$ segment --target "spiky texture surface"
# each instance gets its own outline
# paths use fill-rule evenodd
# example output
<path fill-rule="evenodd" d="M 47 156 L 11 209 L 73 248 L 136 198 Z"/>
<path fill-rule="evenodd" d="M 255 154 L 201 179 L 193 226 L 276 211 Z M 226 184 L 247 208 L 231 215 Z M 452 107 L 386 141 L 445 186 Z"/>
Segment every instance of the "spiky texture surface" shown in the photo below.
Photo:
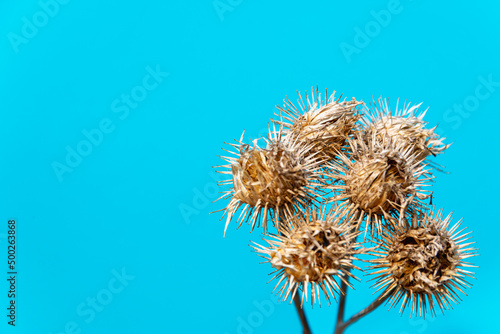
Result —
<path fill-rule="evenodd" d="M 445 138 L 441 138 L 433 131 L 437 128 L 425 129 L 426 123 L 423 118 L 428 110 L 419 111 L 421 104 L 416 105 L 404 104 L 400 110 L 398 100 L 394 113 L 387 100 L 380 98 L 377 105 L 374 103 L 364 108 L 364 117 L 360 120 L 364 128 L 365 135 L 369 138 L 376 138 L 382 145 L 386 145 L 388 141 L 394 141 L 401 142 L 405 148 L 411 148 L 417 160 L 423 161 L 430 155 L 436 156 L 436 155 L 444 152 L 450 145 L 442 144 Z"/>
<path fill-rule="evenodd" d="M 311 94 L 305 93 L 305 102 L 300 92 L 298 92 L 299 97 L 296 107 L 288 98 L 284 99 L 284 107 L 276 106 L 280 111 L 280 121 L 274 122 L 281 125 L 299 141 L 306 145 L 311 145 L 311 153 L 317 153 L 327 160 L 335 158 L 338 152 L 348 147 L 346 141 L 356 129 L 356 123 L 360 117 L 356 108 L 363 103 L 354 99 L 350 101 L 340 101 L 341 98 L 335 98 L 335 92 L 329 96 L 326 90 L 323 98 L 316 87 L 316 90 L 311 90 Z"/>
<path fill-rule="evenodd" d="M 302 217 L 290 217 L 294 222 L 288 225 L 298 227 L 283 229 L 281 235 L 273 236 L 273 239 L 267 240 L 269 248 L 255 244 L 254 249 L 261 254 L 276 269 L 274 279 L 279 279 L 275 288 L 283 300 L 293 299 L 297 291 L 301 290 L 302 302 L 307 301 L 308 295 L 312 304 L 321 302 L 319 290 L 322 290 L 328 304 L 332 296 L 336 300 L 335 294 L 341 293 L 337 279 L 342 280 L 350 286 L 345 277 L 356 277 L 349 271 L 353 268 L 358 269 L 353 263 L 357 255 L 366 252 L 355 240 L 358 232 L 354 232 L 349 224 L 343 221 L 336 211 L 325 216 L 324 210 L 316 211 L 312 210 Z"/>
<path fill-rule="evenodd" d="M 367 140 L 359 135 L 350 141 L 352 152 L 352 157 L 341 154 L 338 161 L 334 162 L 334 171 L 331 177 L 337 181 L 330 185 L 336 195 L 332 201 L 339 201 L 345 215 L 353 216 L 358 228 L 366 217 L 367 229 L 372 227 L 372 232 L 381 232 L 384 222 L 393 222 L 403 208 L 410 210 L 416 210 L 423 206 L 421 201 L 429 197 L 430 193 L 422 188 L 432 177 L 425 166 L 421 164 L 412 147 L 408 147 L 405 142 Z"/>
<path fill-rule="evenodd" d="M 232 153 L 236 157 L 221 157 L 230 163 L 221 167 L 227 170 L 219 172 L 231 175 L 231 179 L 220 182 L 232 186 L 221 198 L 230 197 L 230 201 L 225 209 L 226 221 L 224 234 L 228 225 L 237 211 L 242 208 L 237 221 L 239 227 L 245 221 L 251 222 L 251 230 L 260 223 L 267 229 L 266 223 L 271 218 L 275 224 L 285 221 L 281 218 L 286 214 L 290 216 L 302 214 L 304 207 L 313 206 L 323 192 L 317 187 L 324 182 L 322 179 L 323 171 L 318 167 L 324 163 L 308 153 L 310 146 L 305 146 L 295 140 L 290 136 L 283 137 L 281 131 L 270 131 L 268 139 L 264 139 L 266 148 L 259 147 L 256 140 L 250 145 L 242 143 L 243 137 L 235 144 L 231 144 L 237 151 Z"/>
<path fill-rule="evenodd" d="M 462 292 L 469 284 L 466 279 L 474 274 L 466 269 L 474 266 L 465 261 L 476 254 L 469 241 L 468 233 L 463 235 L 457 224 L 450 228 L 451 216 L 443 217 L 441 212 L 429 211 L 425 201 L 429 198 L 432 206 L 432 192 L 426 188 L 433 179 L 430 166 L 439 169 L 429 158 L 442 153 L 449 147 L 423 119 L 426 111 L 419 112 L 420 105 L 404 104 L 391 109 L 387 100 L 382 99 L 361 110 L 362 102 L 341 100 L 325 91 L 323 98 L 317 89 L 304 97 L 300 93 L 296 105 L 287 98 L 280 109 L 279 131 L 272 130 L 262 149 L 254 140 L 251 145 L 242 143 L 243 137 L 235 144 L 231 144 L 236 150 L 233 157 L 223 157 L 228 163 L 221 172 L 229 175 L 230 179 L 219 183 L 232 186 L 221 198 L 229 198 L 229 203 L 224 209 L 226 218 L 225 231 L 234 217 L 239 228 L 245 220 L 251 224 L 251 230 L 262 224 L 268 246 L 252 245 L 254 249 L 273 266 L 273 280 L 277 281 L 275 289 L 282 300 L 308 301 L 320 304 L 322 299 L 330 303 L 332 298 L 345 292 L 351 278 L 357 279 L 350 271 L 358 268 L 352 262 L 361 254 L 373 251 L 372 272 L 375 288 L 382 292 L 378 299 L 342 325 L 345 299 L 341 299 L 339 308 L 340 330 L 371 311 L 387 300 L 391 307 L 401 302 L 400 313 L 411 306 L 411 314 L 425 315 L 429 310 L 434 316 L 436 305 L 443 311 L 459 300 L 458 291 Z M 356 237 L 364 232 L 365 240 L 376 246 L 369 250 L 362 247 Z M 270 220 L 277 229 L 277 233 L 269 234 L 266 225 Z M 308 327 L 300 306 L 297 306 L 305 329 Z M 325 207 L 332 205 L 332 210 L 326 215 Z"/>
<path fill-rule="evenodd" d="M 451 303 L 460 301 L 457 290 L 463 293 L 463 289 L 471 286 L 465 279 L 473 277 L 473 273 L 463 268 L 472 267 L 465 259 L 476 255 L 474 248 L 470 247 L 474 242 L 468 242 L 470 232 L 462 235 L 463 229 L 459 229 L 460 221 L 450 228 L 451 220 L 451 214 L 444 218 L 441 210 L 435 214 L 433 210 L 407 220 L 401 219 L 400 224 L 394 230 L 386 229 L 380 240 L 381 246 L 373 253 L 377 256 L 373 261 L 375 271 L 371 273 L 377 281 L 374 286 L 380 290 L 384 290 L 380 298 L 389 295 L 389 302 L 393 306 L 401 301 L 400 314 L 411 304 L 411 315 L 418 312 L 420 316 L 424 315 L 428 307 L 433 316 L 435 313 L 434 307 L 436 303 L 442 311 L 451 307 Z"/>

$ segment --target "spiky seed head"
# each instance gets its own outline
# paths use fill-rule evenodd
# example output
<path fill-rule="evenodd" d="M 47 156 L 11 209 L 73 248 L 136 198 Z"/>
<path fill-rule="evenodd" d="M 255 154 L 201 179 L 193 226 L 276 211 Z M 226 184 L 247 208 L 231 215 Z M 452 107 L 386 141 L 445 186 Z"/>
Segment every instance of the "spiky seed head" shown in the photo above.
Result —
<path fill-rule="evenodd" d="M 349 141 L 353 152 L 351 157 L 341 154 L 335 165 L 331 178 L 338 180 L 330 185 L 336 195 L 332 200 L 339 201 L 345 215 L 353 216 L 358 228 L 366 217 L 367 228 L 372 227 L 372 233 L 381 231 L 383 224 L 388 222 L 393 223 L 404 206 L 408 210 L 414 210 L 422 205 L 420 201 L 429 197 L 430 193 L 422 188 L 432 177 L 425 165 L 420 163 L 412 147 L 407 147 L 405 143 L 386 140 L 382 143 L 370 141 L 366 142 L 364 138 L 359 135 Z"/>
<path fill-rule="evenodd" d="M 323 98 L 316 87 L 315 92 L 312 88 L 310 96 L 305 92 L 305 102 L 299 91 L 298 107 L 293 104 L 288 98 L 284 99 L 284 107 L 276 106 L 280 111 L 280 121 L 275 121 L 287 129 L 292 135 L 297 137 L 298 141 L 302 142 L 307 145 L 312 144 L 311 153 L 318 153 L 323 156 L 326 160 L 335 158 L 338 151 L 347 148 L 346 141 L 349 137 L 356 129 L 356 123 L 359 117 L 356 107 L 364 103 L 355 100 L 354 98 L 350 101 L 340 101 L 340 98 L 335 98 L 335 92 L 329 96 L 326 90 Z"/>
<path fill-rule="evenodd" d="M 402 217 L 399 224 L 393 229 L 386 229 L 380 240 L 381 244 L 378 250 L 373 253 L 377 257 L 372 261 L 374 270 L 371 274 L 376 276 L 377 281 L 374 286 L 384 290 L 380 298 L 387 297 L 391 308 L 402 299 L 400 313 L 402 314 L 407 306 L 411 304 L 411 314 L 417 314 L 424 315 L 428 306 L 432 315 L 436 315 L 434 308 L 436 302 L 442 311 L 451 307 L 451 301 L 458 303 L 460 299 L 456 291 L 464 293 L 463 289 L 471 286 L 465 279 L 473 277 L 473 273 L 463 268 L 474 267 L 471 263 L 465 261 L 468 257 L 476 256 L 476 249 L 469 247 L 475 242 L 468 242 L 470 238 L 469 233 L 462 234 L 465 229 L 459 229 L 461 220 L 450 228 L 451 220 L 451 214 L 444 218 L 441 210 L 434 214 L 434 209 L 408 219 Z"/>
<path fill-rule="evenodd" d="M 303 208 L 314 204 L 322 193 L 318 186 L 323 183 L 322 177 L 323 173 L 319 166 L 323 163 L 307 152 L 310 148 L 299 143 L 290 136 L 284 137 L 280 131 L 270 131 L 268 139 L 262 139 L 267 143 L 265 148 L 260 148 L 256 140 L 250 145 L 242 143 L 243 135 L 237 144 L 230 144 L 238 150 L 232 153 L 236 157 L 222 157 L 230 164 L 222 166 L 216 166 L 226 168 L 221 173 L 230 175 L 231 179 L 220 182 L 221 185 L 228 184 L 233 186 L 220 198 L 230 197 L 230 201 L 225 210 L 226 219 L 225 232 L 229 223 L 237 211 L 242 208 L 237 221 L 239 227 L 245 221 L 250 221 L 252 231 L 256 225 L 262 223 L 266 232 L 266 223 L 270 218 L 274 222 L 284 222 L 279 218 L 285 214 L 293 215 L 301 214 Z"/>
<path fill-rule="evenodd" d="M 426 129 L 425 127 L 427 123 L 423 119 L 428 109 L 421 112 L 419 110 L 421 104 L 415 105 L 408 103 L 403 105 L 402 109 L 399 108 L 399 100 L 394 113 L 387 100 L 380 98 L 378 104 L 374 103 L 369 106 L 364 106 L 364 116 L 361 120 L 366 136 L 370 138 L 375 138 L 384 145 L 384 141 L 389 140 L 401 142 L 405 148 L 411 147 L 415 156 L 418 160 L 423 161 L 430 155 L 436 156 L 436 155 L 444 152 L 450 145 L 443 144 L 444 137 L 442 138 L 434 132 L 436 128 Z"/>
<path fill-rule="evenodd" d="M 358 255 L 366 252 L 355 239 L 359 232 L 354 232 L 348 223 L 344 222 L 336 211 L 326 215 L 323 207 L 320 211 L 311 210 L 303 217 L 294 216 L 287 219 L 295 220 L 287 226 L 296 226 L 283 229 L 280 235 L 269 236 L 273 239 L 266 240 L 270 246 L 266 247 L 255 244 L 253 248 L 273 266 L 276 274 L 273 278 L 279 280 L 274 290 L 278 289 L 281 299 L 286 300 L 290 297 L 291 302 L 299 289 L 302 291 L 301 297 L 303 302 L 310 296 L 311 304 L 321 303 L 319 291 L 321 288 L 328 304 L 332 296 L 336 300 L 335 294 L 344 293 L 340 288 L 337 280 L 341 280 L 350 286 L 347 281 L 346 276 L 358 279 L 349 271 L 353 268 L 361 270 L 352 263 Z"/>

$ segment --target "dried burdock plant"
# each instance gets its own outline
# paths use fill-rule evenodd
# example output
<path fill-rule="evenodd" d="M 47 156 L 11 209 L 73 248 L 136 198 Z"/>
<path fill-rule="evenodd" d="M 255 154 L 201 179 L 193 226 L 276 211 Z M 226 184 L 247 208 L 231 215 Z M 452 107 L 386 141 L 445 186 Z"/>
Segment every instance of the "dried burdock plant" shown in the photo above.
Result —
<path fill-rule="evenodd" d="M 280 235 L 275 235 L 270 239 L 266 240 L 270 246 L 266 247 L 256 244 L 252 247 L 265 258 L 275 269 L 273 279 L 279 280 L 275 288 L 283 300 L 293 299 L 300 289 L 302 302 L 306 301 L 309 295 L 311 304 L 317 303 L 321 304 L 320 289 L 329 305 L 331 297 L 336 298 L 336 294 L 343 293 L 337 280 L 348 284 L 347 277 L 356 278 L 351 272 L 352 268 L 360 270 L 353 262 L 359 254 L 366 253 L 366 249 L 356 242 L 356 236 L 360 233 L 353 230 L 350 223 L 345 221 L 338 211 L 333 211 L 326 215 L 324 207 L 318 210 L 311 209 L 302 217 L 288 217 L 292 222 L 284 226 L 296 226 L 295 228 L 289 227 L 282 229 Z"/>
<path fill-rule="evenodd" d="M 231 186 L 220 198 L 229 198 L 229 203 L 223 210 L 226 217 L 225 232 L 231 220 L 237 216 L 238 228 L 245 221 L 251 223 L 251 230 L 262 224 L 267 247 L 253 243 L 252 248 L 274 268 L 275 290 L 282 300 L 293 300 L 299 314 L 304 334 L 312 334 L 303 307 L 303 301 L 321 305 L 321 298 L 329 304 L 338 299 L 338 311 L 334 334 L 342 334 L 346 328 L 387 301 L 391 308 L 400 303 L 400 313 L 411 306 L 410 317 L 414 314 L 425 316 L 427 311 L 434 315 L 436 306 L 443 311 L 460 300 L 459 294 L 471 285 L 466 279 L 473 278 L 468 258 L 478 255 L 469 234 L 460 229 L 460 221 L 451 227 L 451 215 L 443 217 L 442 211 L 430 210 L 425 202 L 429 197 L 432 205 L 432 192 L 429 188 L 433 179 L 431 167 L 437 168 L 428 158 L 442 153 L 449 147 L 423 119 L 426 111 L 419 112 L 420 105 L 403 104 L 392 110 L 385 99 L 362 109 L 363 119 L 358 107 L 363 104 L 355 99 L 347 102 L 325 92 L 322 98 L 317 88 L 303 98 L 300 92 L 297 107 L 288 98 L 280 109 L 279 130 L 270 131 L 264 147 L 259 147 L 257 139 L 250 145 L 242 143 L 243 137 L 232 146 L 236 149 L 232 157 L 222 157 L 229 163 L 219 172 L 229 175 L 229 179 L 219 184 Z M 350 279 L 357 279 L 351 270 L 363 270 L 354 264 L 355 260 L 366 261 L 365 254 L 371 254 L 371 275 L 380 294 L 372 303 L 348 319 L 344 320 L 345 303 Z M 268 233 L 267 221 L 276 226 L 276 233 Z"/>
<path fill-rule="evenodd" d="M 475 248 L 470 246 L 475 242 L 469 242 L 471 232 L 463 233 L 465 229 L 460 229 L 461 221 L 451 226 L 451 214 L 443 218 L 442 210 L 436 212 L 432 210 L 409 218 L 401 217 L 400 222 L 393 230 L 386 229 L 380 239 L 381 246 L 374 253 L 377 257 L 372 260 L 375 278 L 377 282 L 374 286 L 383 291 L 381 299 L 387 296 L 392 307 L 401 301 L 400 314 L 404 311 L 407 306 L 411 305 L 410 315 L 418 313 L 423 316 L 428 308 L 432 315 L 436 314 L 434 308 L 436 304 L 443 311 L 451 306 L 451 302 L 459 303 L 460 298 L 456 291 L 464 293 L 464 289 L 471 286 L 465 279 L 473 277 L 473 273 L 464 268 L 474 267 L 466 259 L 477 255 Z"/>
<path fill-rule="evenodd" d="M 349 141 L 352 151 L 352 157 L 339 153 L 339 160 L 334 162 L 334 172 L 329 176 L 336 181 L 330 186 L 336 194 L 332 201 L 339 201 L 345 215 L 354 215 L 358 229 L 365 218 L 367 227 L 366 232 L 370 227 L 373 233 L 381 233 L 384 222 L 393 222 L 397 217 L 402 206 L 406 206 L 410 210 L 416 210 L 423 205 L 420 201 L 427 198 L 432 194 L 424 188 L 432 178 L 425 164 L 421 164 L 419 159 L 412 146 L 407 146 L 405 142 L 384 139 L 382 144 L 369 138 L 367 141 L 358 134 L 356 137 Z"/>
<path fill-rule="evenodd" d="M 338 151 L 348 148 L 347 139 L 355 132 L 357 125 L 357 121 L 361 117 L 358 112 L 357 107 L 364 103 L 353 99 L 350 101 L 342 100 L 335 97 L 335 92 L 329 96 L 326 89 L 323 98 L 317 87 L 316 90 L 311 89 L 311 93 L 309 96 L 305 91 L 305 102 L 300 92 L 298 94 L 297 106 L 291 102 L 288 98 L 284 99 L 284 107 L 276 106 L 280 111 L 280 121 L 274 121 L 286 129 L 288 133 L 297 138 L 298 141 L 306 145 L 311 145 L 311 153 L 317 153 L 327 160 L 335 158 Z"/>
<path fill-rule="evenodd" d="M 274 222 L 281 222 L 283 214 L 294 215 L 301 215 L 306 207 L 319 203 L 319 199 L 324 192 L 318 186 L 323 183 L 323 170 L 319 167 L 325 164 L 315 156 L 309 153 L 310 146 L 303 145 L 290 136 L 284 137 L 281 131 L 269 131 L 269 138 L 263 140 L 266 144 L 265 148 L 260 147 L 255 139 L 251 145 L 243 144 L 243 134 L 237 144 L 229 144 L 235 148 L 236 152 L 226 151 L 236 156 L 232 157 L 221 157 L 230 164 L 221 166 L 224 170 L 218 172 L 232 176 L 229 180 L 221 181 L 220 184 L 232 186 L 219 199 L 229 197 L 230 201 L 226 208 L 222 218 L 226 215 L 225 233 L 230 222 L 238 209 L 242 209 L 237 219 L 238 227 L 245 221 L 250 222 L 252 231 L 257 224 L 261 223 L 266 231 L 266 223 L 270 219 Z"/>
<path fill-rule="evenodd" d="M 404 148 L 411 148 L 413 154 L 418 161 L 423 161 L 430 155 L 435 156 L 444 152 L 451 144 L 446 145 L 442 143 L 445 138 L 441 138 L 433 131 L 437 128 L 425 129 L 427 123 L 423 119 L 428 109 L 421 112 L 419 110 L 421 104 L 415 105 L 408 103 L 403 105 L 402 109 L 399 108 L 399 100 L 396 106 L 394 113 L 387 100 L 380 98 L 378 104 L 374 103 L 364 107 L 363 112 L 365 116 L 361 119 L 364 129 L 365 136 L 369 138 L 374 138 L 384 146 L 388 140 L 402 143 Z"/>

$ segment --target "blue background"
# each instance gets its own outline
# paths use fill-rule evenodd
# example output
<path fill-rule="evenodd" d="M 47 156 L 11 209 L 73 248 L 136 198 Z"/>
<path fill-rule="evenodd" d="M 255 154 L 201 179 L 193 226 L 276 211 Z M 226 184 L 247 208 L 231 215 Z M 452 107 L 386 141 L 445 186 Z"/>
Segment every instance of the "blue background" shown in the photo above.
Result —
<path fill-rule="evenodd" d="M 477 279 L 462 303 L 436 319 L 413 319 L 383 307 L 349 328 L 348 333 L 498 333 L 498 225 L 498 137 L 500 84 L 498 1 L 442 2 L 423 0 L 334 2 L 330 1 L 150 1 L 110 3 L 99 1 L 67 1 L 58 5 L 46 0 L 0 2 L 0 165 L 0 328 L 1 333 L 301 333 L 294 306 L 273 303 L 272 283 L 266 285 L 270 268 L 248 248 L 249 239 L 260 241 L 259 232 L 251 234 L 247 225 L 238 230 L 231 224 L 225 239 L 220 214 L 207 214 L 224 206 L 225 202 L 210 203 L 217 198 L 212 166 L 220 164 L 223 143 L 239 137 L 244 128 L 251 139 L 263 134 L 268 121 L 283 98 L 316 85 L 367 101 L 382 95 L 395 102 L 398 97 L 430 107 L 425 119 L 454 145 L 436 160 L 451 173 L 437 173 L 433 200 L 471 229 L 482 256 L 475 258 Z M 6 325 L 6 222 L 12 217 L 18 221 L 17 327 Z M 336 305 L 307 310 L 314 333 L 332 333 Z M 352 314 L 374 299 L 365 281 L 347 299 L 347 314 Z M 69 152 L 79 149 L 84 156 L 66 162 Z M 97 300 L 99 311 L 90 311 L 91 300 Z M 94 145 L 89 143 L 84 133 L 94 134 Z M 124 283 L 115 279 L 124 270 L 126 275 Z"/>

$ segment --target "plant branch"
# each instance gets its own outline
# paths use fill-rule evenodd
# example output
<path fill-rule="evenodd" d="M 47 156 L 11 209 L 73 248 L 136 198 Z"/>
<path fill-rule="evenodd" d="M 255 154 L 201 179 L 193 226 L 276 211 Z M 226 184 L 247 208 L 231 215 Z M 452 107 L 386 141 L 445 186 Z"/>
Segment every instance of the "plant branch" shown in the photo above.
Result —
<path fill-rule="evenodd" d="M 390 295 L 387 295 L 382 298 L 378 298 L 365 308 L 350 318 L 348 321 L 344 322 L 343 321 L 339 323 L 337 320 L 337 325 L 334 334 L 341 334 L 344 332 L 345 328 L 371 312 L 374 310 L 384 302 L 389 296 Z"/>
<path fill-rule="evenodd" d="M 341 289 L 337 319 L 334 334 L 342 333 L 342 331 L 338 332 L 339 327 L 344 323 L 343 318 L 344 320 L 345 302 L 346 302 L 347 288 L 348 287 L 346 282 L 348 281 L 349 277 L 348 275 L 345 276 L 345 280 L 346 281 L 342 280 L 341 285 Z"/>
<path fill-rule="evenodd" d="M 308 323 L 305 313 L 301 305 L 301 302 L 299 294 L 295 294 L 294 299 L 294 303 L 298 313 L 303 329 L 303 334 L 312 334 L 310 329 Z"/>
<path fill-rule="evenodd" d="M 341 292 L 340 296 L 338 312 L 337 317 L 337 328 L 339 323 L 343 323 L 344 316 L 345 306 L 347 291 L 347 286 L 346 282 L 342 281 L 341 286 Z M 346 275 L 346 279 L 347 281 L 350 277 Z"/>

